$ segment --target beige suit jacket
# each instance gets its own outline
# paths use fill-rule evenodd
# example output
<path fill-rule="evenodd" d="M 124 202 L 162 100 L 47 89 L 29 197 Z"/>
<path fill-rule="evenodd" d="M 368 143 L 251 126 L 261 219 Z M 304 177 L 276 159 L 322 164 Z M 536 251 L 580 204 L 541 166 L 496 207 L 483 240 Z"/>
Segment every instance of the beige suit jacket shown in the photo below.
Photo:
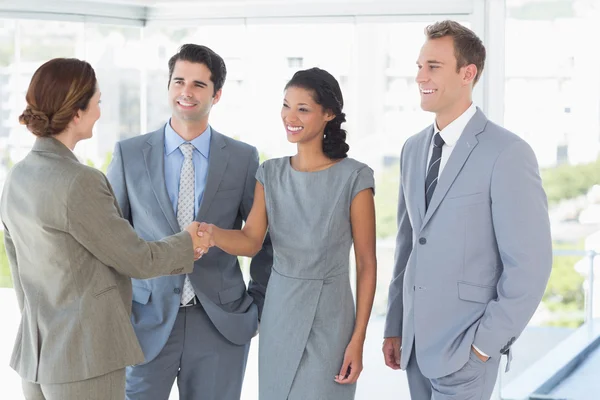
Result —
<path fill-rule="evenodd" d="M 38 138 L 31 152 L 11 170 L 7 178 L 0 203 L 0 215 L 4 225 L 5 243 L 15 289 L 22 316 L 10 365 L 26 380 L 41 383 L 60 383 L 84 380 L 142 362 L 144 358 L 130 320 L 132 297 L 131 277 L 143 279 L 163 275 L 189 273 L 193 270 L 193 253 L 191 236 L 185 231 L 156 242 L 147 242 L 139 238 L 129 223 L 123 218 L 106 177 L 99 171 L 79 163 L 73 153 L 60 142 L 52 138 Z"/>

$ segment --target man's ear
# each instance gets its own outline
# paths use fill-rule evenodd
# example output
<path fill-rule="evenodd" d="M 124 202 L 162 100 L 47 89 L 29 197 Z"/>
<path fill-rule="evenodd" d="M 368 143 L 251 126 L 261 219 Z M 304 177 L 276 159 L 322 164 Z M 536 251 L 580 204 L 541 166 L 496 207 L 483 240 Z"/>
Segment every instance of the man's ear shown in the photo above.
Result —
<path fill-rule="evenodd" d="M 218 103 L 221 97 L 222 93 L 222 89 L 219 89 L 215 94 L 213 98 L 212 104 L 214 105 Z"/>
<path fill-rule="evenodd" d="M 477 76 L 477 68 L 474 64 L 470 64 L 465 67 L 464 68 L 463 78 L 463 82 L 465 85 L 474 84 L 475 77 Z"/>

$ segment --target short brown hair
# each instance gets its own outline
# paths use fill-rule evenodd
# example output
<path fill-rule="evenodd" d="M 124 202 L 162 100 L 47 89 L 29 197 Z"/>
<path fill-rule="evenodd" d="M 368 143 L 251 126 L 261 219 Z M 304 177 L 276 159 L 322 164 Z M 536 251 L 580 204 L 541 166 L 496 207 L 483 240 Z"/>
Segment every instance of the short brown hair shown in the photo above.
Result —
<path fill-rule="evenodd" d="M 477 67 L 477 73 L 474 79 L 474 85 L 477 83 L 483 71 L 486 57 L 486 50 L 481 40 L 473 31 L 454 21 L 450 20 L 444 20 L 425 27 L 425 33 L 428 39 L 433 39 L 442 38 L 448 36 L 452 37 L 454 44 L 454 51 L 457 62 L 457 71 L 461 68 L 468 65 L 473 64 Z"/>
<path fill-rule="evenodd" d="M 72 120 L 79 110 L 86 110 L 92 97 L 97 89 L 97 82 L 95 72 L 91 65 L 84 61 L 72 58 L 55 58 L 45 63 L 37 69 L 32 78 L 26 96 L 27 107 L 19 118 L 19 122 L 27 127 L 34 135 L 42 137 L 55 135 L 64 131 Z"/>
<path fill-rule="evenodd" d="M 168 63 L 169 73 L 168 87 L 170 84 L 176 62 L 180 60 L 195 63 L 203 64 L 210 70 L 211 74 L 210 78 L 214 86 L 213 98 L 219 90 L 221 90 L 225 82 L 227 71 L 225 63 L 222 57 L 206 46 L 193 44 L 184 44 L 179 48 L 177 53 L 171 57 Z"/>

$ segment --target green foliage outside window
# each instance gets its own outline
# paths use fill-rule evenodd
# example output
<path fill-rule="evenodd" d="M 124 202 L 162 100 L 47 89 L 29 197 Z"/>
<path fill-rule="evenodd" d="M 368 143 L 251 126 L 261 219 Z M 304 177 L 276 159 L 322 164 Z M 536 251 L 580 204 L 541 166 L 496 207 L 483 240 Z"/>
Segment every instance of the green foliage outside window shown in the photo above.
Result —
<path fill-rule="evenodd" d="M 592 186 L 596 184 L 600 184 L 600 157 L 594 162 L 586 164 L 572 165 L 565 164 L 555 167 L 542 170 L 541 173 L 544 187 L 548 196 L 548 200 L 551 205 L 555 204 L 562 200 L 573 198 L 581 195 L 585 195 Z"/>
<path fill-rule="evenodd" d="M 8 260 L 6 255 L 4 241 L 4 237 L 3 232 L 0 232 L 0 287 L 12 287 L 12 283 L 9 266 Z"/>
<path fill-rule="evenodd" d="M 584 289 L 583 291 L 584 278 L 574 269 L 574 265 L 583 258 L 576 256 L 555 256 L 553 260 L 553 266 L 552 271 L 543 299 L 544 306 L 552 313 L 552 318 L 546 325 L 576 328 L 584 322 Z M 573 244 L 563 244 L 554 242 L 553 249 L 576 250 L 583 250 L 583 243 L 574 246 Z"/>

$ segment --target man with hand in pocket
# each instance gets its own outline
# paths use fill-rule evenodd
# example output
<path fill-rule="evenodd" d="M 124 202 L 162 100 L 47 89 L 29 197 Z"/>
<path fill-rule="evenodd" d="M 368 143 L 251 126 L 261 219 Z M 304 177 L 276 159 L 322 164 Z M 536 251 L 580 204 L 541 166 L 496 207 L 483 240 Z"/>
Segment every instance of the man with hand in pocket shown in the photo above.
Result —
<path fill-rule="evenodd" d="M 489 399 L 494 388 L 501 356 L 506 354 L 510 368 L 511 347 L 526 326 L 541 300 L 551 271 L 552 251 L 547 202 L 533 151 L 524 140 L 490 121 L 472 102 L 472 90 L 482 74 L 485 61 L 485 49 L 482 42 L 472 31 L 453 21 L 442 21 L 425 28 L 426 39 L 417 61 L 418 71 L 416 79 L 420 92 L 422 109 L 435 113 L 435 123 L 407 140 L 402 151 L 395 267 L 390 285 L 383 351 L 386 364 L 392 369 L 406 369 L 412 400 Z"/>

